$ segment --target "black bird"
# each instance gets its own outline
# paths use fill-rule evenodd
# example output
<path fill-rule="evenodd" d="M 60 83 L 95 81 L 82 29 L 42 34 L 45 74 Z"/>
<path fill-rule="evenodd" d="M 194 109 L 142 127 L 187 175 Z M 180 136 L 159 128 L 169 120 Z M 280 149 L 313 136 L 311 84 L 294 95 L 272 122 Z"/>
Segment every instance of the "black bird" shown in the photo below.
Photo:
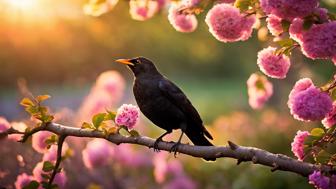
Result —
<path fill-rule="evenodd" d="M 205 146 L 214 146 L 206 138 L 213 139 L 211 135 L 204 126 L 201 118 L 197 111 L 182 91 L 176 85 L 161 74 L 159 72 L 153 63 L 149 60 L 143 57 L 139 57 L 131 59 L 120 59 L 115 61 L 119 63 L 126 64 L 132 71 L 135 77 L 133 87 L 133 91 L 137 104 L 144 115 L 156 125 L 167 131 L 157 139 L 154 144 L 154 150 L 158 150 L 158 144 L 164 136 L 172 132 L 173 129 L 181 129 L 182 132 L 177 143 L 175 143 L 171 150 L 176 155 L 177 148 L 181 141 L 184 132 L 194 145 Z M 215 158 L 204 159 L 214 161 Z"/>

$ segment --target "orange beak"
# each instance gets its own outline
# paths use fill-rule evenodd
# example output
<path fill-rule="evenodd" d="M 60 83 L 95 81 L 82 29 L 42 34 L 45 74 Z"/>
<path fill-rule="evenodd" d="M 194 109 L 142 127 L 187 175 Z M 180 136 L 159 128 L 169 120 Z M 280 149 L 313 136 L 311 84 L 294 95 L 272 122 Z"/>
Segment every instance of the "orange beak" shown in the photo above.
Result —
<path fill-rule="evenodd" d="M 130 65 L 134 66 L 134 65 L 131 61 L 131 59 L 119 59 L 114 61 L 122 64 Z"/>

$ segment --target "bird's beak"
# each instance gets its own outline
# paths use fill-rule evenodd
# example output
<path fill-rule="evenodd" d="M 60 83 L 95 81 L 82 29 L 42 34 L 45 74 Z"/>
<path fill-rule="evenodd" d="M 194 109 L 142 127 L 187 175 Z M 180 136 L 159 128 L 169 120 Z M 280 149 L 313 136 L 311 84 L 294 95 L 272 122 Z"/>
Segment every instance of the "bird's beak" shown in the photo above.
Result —
<path fill-rule="evenodd" d="M 124 64 L 134 66 L 134 65 L 131 61 L 131 59 L 119 59 L 114 61 L 122 64 Z"/>

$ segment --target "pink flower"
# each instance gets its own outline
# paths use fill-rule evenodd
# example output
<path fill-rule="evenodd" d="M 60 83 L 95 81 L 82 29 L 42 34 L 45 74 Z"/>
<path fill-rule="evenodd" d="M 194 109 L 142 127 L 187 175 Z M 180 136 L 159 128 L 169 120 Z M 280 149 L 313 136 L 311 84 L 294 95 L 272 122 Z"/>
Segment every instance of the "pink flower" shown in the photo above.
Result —
<path fill-rule="evenodd" d="M 321 92 L 318 88 L 314 86 L 310 79 L 305 78 L 298 81 L 293 88 L 289 96 L 288 105 L 290 109 L 291 113 L 295 119 L 303 121 L 314 121 L 323 119 L 332 109 L 332 101 L 329 95 L 325 92 Z"/>
<path fill-rule="evenodd" d="M 295 40 L 300 44 L 302 53 L 309 58 L 314 59 L 331 59 L 333 60 L 336 56 L 336 35 L 333 34 L 336 29 L 336 21 L 326 23 L 322 24 L 313 24 L 309 30 L 304 30 L 303 25 L 304 21 L 298 18 L 293 20 L 291 25 L 289 29 L 290 37 Z"/>
<path fill-rule="evenodd" d="M 25 173 L 21 173 L 23 174 L 18 175 L 16 180 L 14 184 L 16 189 L 22 189 L 26 186 L 32 181 L 34 180 L 33 176 L 28 175 Z"/>
<path fill-rule="evenodd" d="M 302 53 L 309 58 L 314 59 L 331 59 L 336 56 L 336 37 L 335 33 L 336 29 L 336 21 L 331 22 L 322 24 L 314 25 L 307 31 L 302 34 L 302 40 L 298 41 L 301 46 Z"/>
<path fill-rule="evenodd" d="M 154 177 L 157 183 L 163 183 L 165 181 L 167 172 L 168 172 L 167 159 L 166 161 L 167 156 L 166 154 L 161 152 L 162 153 L 155 154 L 153 159 L 154 169 Z"/>
<path fill-rule="evenodd" d="M 123 145 L 116 146 L 114 149 L 114 157 L 115 161 L 125 166 L 132 167 L 142 167 L 149 166 L 151 163 L 151 156 L 145 153 L 142 153 L 133 149 L 132 150 L 132 146 L 128 144 L 121 144 Z"/>
<path fill-rule="evenodd" d="M 261 7 L 263 10 L 267 15 L 272 14 L 280 18 L 290 20 L 294 18 L 298 17 L 302 18 L 309 15 L 317 8 L 319 4 L 319 0 L 260 0 Z"/>
<path fill-rule="evenodd" d="M 3 117 L 0 117 L 0 133 L 3 132 L 7 131 L 11 126 L 7 120 Z"/>
<path fill-rule="evenodd" d="M 240 13 L 239 9 L 232 6 L 232 5 L 221 3 L 223 4 L 218 4 L 212 7 L 211 9 L 207 14 L 205 20 L 209 28 L 210 33 L 217 39 L 220 41 L 225 42 L 245 41 L 250 37 L 252 33 L 253 27 L 256 21 L 255 15 L 247 16 Z"/>
<path fill-rule="evenodd" d="M 143 21 L 148 20 L 146 19 L 152 18 L 159 9 L 159 6 L 158 1 L 150 0 L 130 0 L 129 4 L 130 6 L 130 12 L 131 16 L 134 20 Z"/>
<path fill-rule="evenodd" d="M 183 3 L 184 4 L 188 7 L 191 7 L 196 6 L 202 1 L 200 0 L 184 0 Z"/>
<path fill-rule="evenodd" d="M 304 21 L 302 19 L 298 18 L 297 18 L 293 20 L 289 28 L 289 33 L 291 38 L 298 42 L 300 42 L 302 40 L 302 36 L 304 31 L 303 25 Z"/>
<path fill-rule="evenodd" d="M 309 183 L 313 185 L 318 189 L 332 189 L 332 186 L 329 185 L 330 181 L 330 178 L 329 178 L 325 176 L 319 171 L 314 171 L 313 173 L 309 175 Z"/>
<path fill-rule="evenodd" d="M 155 154 L 153 159 L 154 171 L 154 175 L 155 179 L 158 183 L 162 183 L 170 176 L 177 177 L 181 177 L 185 176 L 185 171 L 184 173 L 183 167 L 180 161 L 176 160 L 172 160 L 168 161 L 167 159 L 168 155 L 167 153 L 161 153 L 163 152 L 156 154 Z"/>
<path fill-rule="evenodd" d="M 95 16 L 99 16 L 106 13 L 114 8 L 118 1 L 119 0 L 107 0 L 103 2 L 94 0 L 91 0 L 83 6 L 83 12 L 88 15 Z"/>
<path fill-rule="evenodd" d="M 50 137 L 52 136 L 52 133 L 51 133 L 47 131 L 42 131 L 35 133 L 32 137 L 32 144 L 33 150 L 34 148 L 37 152 L 41 153 L 45 153 L 47 150 L 47 146 L 48 146 L 45 141 Z"/>
<path fill-rule="evenodd" d="M 158 4 L 158 8 L 159 10 L 158 11 L 162 10 L 161 9 L 165 8 L 165 6 L 171 1 L 169 0 L 157 0 Z"/>
<path fill-rule="evenodd" d="M 106 71 L 99 75 L 94 86 L 92 88 L 90 92 L 83 102 L 77 113 L 77 121 L 80 122 L 86 121 L 90 121 L 92 116 L 98 113 L 103 112 L 107 109 L 110 109 L 116 105 L 121 99 L 123 95 L 125 87 L 125 81 L 119 73 L 115 71 Z"/>
<path fill-rule="evenodd" d="M 190 178 L 184 175 L 185 176 L 176 177 L 174 178 L 163 187 L 163 189 L 195 189 L 197 188 L 197 184 Z"/>
<path fill-rule="evenodd" d="M 49 150 L 45 153 L 44 153 L 42 161 L 43 159 L 43 161 L 56 162 L 57 156 L 57 145 L 52 145 Z M 65 142 L 63 143 L 62 152 L 62 156 L 64 156 L 66 152 L 69 148 L 67 143 Z"/>
<path fill-rule="evenodd" d="M 289 58 L 285 55 L 284 54 L 278 55 L 275 54 L 276 48 L 272 47 L 268 47 L 260 51 L 259 50 L 257 63 L 259 67 L 262 72 L 270 77 L 275 78 L 281 79 L 285 78 L 289 69 L 291 63 L 290 62 Z"/>
<path fill-rule="evenodd" d="M 45 162 L 39 162 L 35 167 L 33 170 L 33 175 L 35 179 L 39 182 L 43 181 L 44 179 L 41 174 L 51 174 L 51 172 L 49 173 L 49 172 L 47 173 L 43 171 L 43 163 Z M 67 178 L 65 173 L 62 169 L 62 171 L 56 174 L 55 178 L 53 183 L 58 185 L 59 188 L 65 188 L 65 185 L 67 181 Z"/>
<path fill-rule="evenodd" d="M 117 113 L 115 119 L 115 123 L 120 126 L 125 126 L 129 129 L 131 129 L 134 127 L 138 120 L 139 116 L 139 108 L 131 104 L 123 104 L 122 106 L 118 108 Z"/>
<path fill-rule="evenodd" d="M 328 129 L 329 128 L 330 128 L 336 124 L 336 100 L 333 104 L 333 108 L 332 109 L 322 121 L 322 123 L 324 126 L 324 127 Z"/>
<path fill-rule="evenodd" d="M 86 147 L 82 152 L 82 156 L 84 164 L 87 168 L 92 169 L 96 167 L 100 167 L 108 164 L 112 156 L 113 158 L 113 147 L 110 143 L 105 140 L 101 139 L 94 139 L 87 143 Z"/>
<path fill-rule="evenodd" d="M 176 31 L 187 33 L 195 31 L 195 30 L 197 27 L 198 23 L 195 15 L 191 14 L 186 14 L 179 12 L 180 9 L 187 5 L 182 3 L 178 4 L 176 3 L 172 3 L 169 9 L 168 15 L 168 19 L 170 23 L 174 28 Z"/>
<path fill-rule="evenodd" d="M 123 95 L 123 94 L 125 87 L 125 80 L 119 72 L 115 71 L 111 70 L 113 71 L 106 71 L 100 74 L 96 80 L 95 86 L 94 87 L 94 91 L 98 91 L 105 92 L 111 96 L 115 102 L 119 102 Z"/>
<path fill-rule="evenodd" d="M 296 136 L 294 138 L 292 143 L 291 144 L 291 149 L 294 154 L 298 159 L 302 161 L 304 157 L 304 140 L 310 135 L 309 132 L 305 131 L 303 131 L 299 130 L 298 132 L 297 130 Z"/>
<path fill-rule="evenodd" d="M 282 25 L 282 19 L 277 17 L 273 15 L 269 15 L 266 20 L 267 24 L 267 27 L 272 35 L 274 36 L 278 36 L 282 33 L 284 32 Z"/>
<path fill-rule="evenodd" d="M 27 127 L 27 125 L 23 122 L 11 122 L 12 128 L 21 132 L 25 132 L 25 131 Z M 22 134 L 10 134 L 12 135 L 8 135 L 8 139 L 16 141 L 18 141 L 22 138 Z"/>
<path fill-rule="evenodd" d="M 321 23 L 322 22 L 327 22 L 329 21 L 328 10 L 329 9 L 323 8 L 319 8 L 321 7 L 317 8 L 314 10 L 314 14 L 318 16 Z"/>
<path fill-rule="evenodd" d="M 262 108 L 266 101 L 272 96 L 273 92 L 273 87 L 271 83 L 269 82 L 265 76 L 259 75 L 255 73 L 251 75 L 247 81 L 248 93 L 249 98 L 249 102 L 250 106 L 254 109 L 258 109 Z"/>

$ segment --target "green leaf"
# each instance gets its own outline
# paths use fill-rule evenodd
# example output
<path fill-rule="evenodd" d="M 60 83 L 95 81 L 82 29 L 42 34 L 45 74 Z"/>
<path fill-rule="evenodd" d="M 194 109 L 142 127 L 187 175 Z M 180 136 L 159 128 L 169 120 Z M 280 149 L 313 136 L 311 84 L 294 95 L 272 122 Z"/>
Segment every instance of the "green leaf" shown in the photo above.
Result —
<path fill-rule="evenodd" d="M 45 172 L 49 172 L 53 170 L 54 169 L 54 165 L 50 162 L 49 161 L 45 161 L 43 164 L 43 166 L 42 170 Z"/>
<path fill-rule="evenodd" d="M 38 113 L 39 111 L 38 107 L 36 106 L 28 106 L 25 110 L 32 115 Z"/>
<path fill-rule="evenodd" d="M 48 174 L 41 174 L 42 178 L 44 178 L 46 180 L 50 179 L 50 175 Z"/>
<path fill-rule="evenodd" d="M 336 13 L 334 13 L 328 12 L 328 15 L 331 20 L 336 20 Z"/>
<path fill-rule="evenodd" d="M 57 136 L 55 135 L 53 135 L 51 136 L 45 140 L 45 143 L 48 145 L 56 144 L 58 139 L 57 140 Z"/>
<path fill-rule="evenodd" d="M 110 120 L 114 121 L 116 116 L 116 112 L 108 111 L 107 109 L 107 115 L 106 113 L 105 119 L 106 121 Z"/>
<path fill-rule="evenodd" d="M 305 137 L 304 144 L 310 147 L 311 147 L 315 144 L 313 143 L 320 139 L 320 137 L 312 136 L 311 135 L 309 136 L 306 138 Z"/>
<path fill-rule="evenodd" d="M 312 129 L 310 133 L 312 136 L 319 137 L 323 136 L 325 132 L 322 128 L 316 128 Z"/>
<path fill-rule="evenodd" d="M 89 123 L 85 122 L 83 122 L 81 128 L 84 129 L 94 129 L 93 125 Z"/>
<path fill-rule="evenodd" d="M 327 152 L 325 150 L 321 150 L 318 154 L 315 160 L 319 163 L 327 163 L 331 157 L 331 155 Z"/>
<path fill-rule="evenodd" d="M 52 96 L 48 95 L 40 95 L 36 97 L 36 99 L 38 102 L 42 102 L 50 98 Z"/>
<path fill-rule="evenodd" d="M 47 115 L 44 120 L 44 122 L 48 123 L 52 121 L 54 118 L 55 117 L 51 115 Z"/>
<path fill-rule="evenodd" d="M 34 106 L 34 103 L 28 98 L 23 98 L 20 103 L 20 105 L 24 106 L 25 107 Z"/>
<path fill-rule="evenodd" d="M 294 41 L 292 39 L 288 38 L 287 39 L 283 39 L 276 42 L 282 47 L 289 47 L 293 45 L 294 45 Z"/>
<path fill-rule="evenodd" d="M 95 115 L 94 115 L 92 119 L 92 122 L 95 128 L 98 129 L 100 125 L 101 125 L 105 118 L 106 113 L 99 113 Z"/>
<path fill-rule="evenodd" d="M 251 0 L 236 0 L 234 6 L 240 9 L 241 12 L 243 12 L 247 10 L 248 10 L 252 3 Z"/>
<path fill-rule="evenodd" d="M 141 135 L 135 130 L 133 130 L 129 131 L 129 132 L 132 137 L 137 137 Z"/>
<path fill-rule="evenodd" d="M 38 189 L 39 185 L 40 184 L 36 181 L 34 180 L 32 181 L 27 185 L 22 188 L 24 189 Z"/>

